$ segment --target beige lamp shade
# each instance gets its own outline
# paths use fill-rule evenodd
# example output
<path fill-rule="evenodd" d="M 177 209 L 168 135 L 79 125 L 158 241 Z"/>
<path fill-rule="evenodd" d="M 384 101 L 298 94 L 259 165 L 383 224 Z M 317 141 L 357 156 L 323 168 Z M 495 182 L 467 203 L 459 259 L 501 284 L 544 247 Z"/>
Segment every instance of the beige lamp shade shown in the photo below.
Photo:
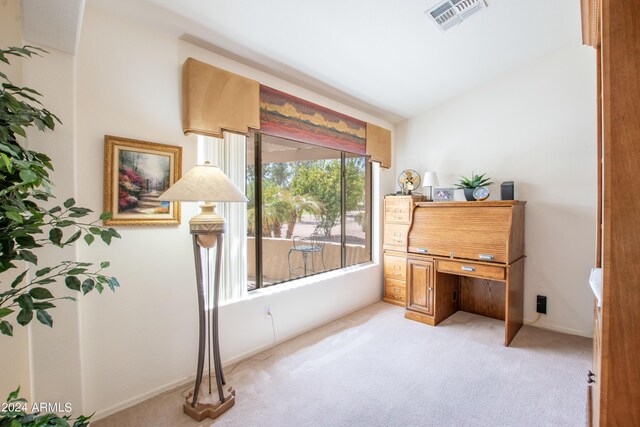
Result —
<path fill-rule="evenodd" d="M 159 197 L 159 200 L 170 201 L 237 202 L 248 202 L 248 200 L 241 190 L 223 173 L 221 169 L 206 162 L 205 164 L 196 166 L 190 170 Z"/>

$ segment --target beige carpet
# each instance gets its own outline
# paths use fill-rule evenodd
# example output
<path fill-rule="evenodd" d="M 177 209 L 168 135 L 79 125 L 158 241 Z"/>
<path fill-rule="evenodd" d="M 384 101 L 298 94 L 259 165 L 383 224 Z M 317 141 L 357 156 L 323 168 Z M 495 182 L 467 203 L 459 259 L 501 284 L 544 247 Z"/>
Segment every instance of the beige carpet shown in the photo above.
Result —
<path fill-rule="evenodd" d="M 503 346 L 504 322 L 460 311 L 435 328 L 403 319 L 403 309 L 380 302 L 279 345 L 274 356 L 264 361 L 250 360 L 240 364 L 226 380 L 237 390 L 235 407 L 215 421 L 216 426 L 534 426 L 585 426 L 586 380 L 591 358 L 591 340 L 524 326 L 507 349 Z M 211 425 L 211 419 L 198 424 L 181 412 L 180 390 L 159 396 L 93 424 L 98 427 Z"/>

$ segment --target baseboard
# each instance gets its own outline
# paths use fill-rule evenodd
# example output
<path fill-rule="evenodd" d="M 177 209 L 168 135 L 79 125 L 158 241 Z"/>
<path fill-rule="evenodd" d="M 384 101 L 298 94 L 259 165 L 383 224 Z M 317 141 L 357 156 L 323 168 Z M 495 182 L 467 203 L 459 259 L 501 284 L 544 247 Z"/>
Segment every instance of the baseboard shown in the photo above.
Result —
<path fill-rule="evenodd" d="M 533 320 L 529 320 L 525 319 L 523 324 L 541 329 L 572 335 L 580 336 L 589 338 L 593 338 L 593 331 L 585 331 L 562 327 L 540 323 L 528 324 L 529 322 L 533 322 Z"/>
<path fill-rule="evenodd" d="M 195 380 L 195 372 L 194 374 L 141 394 L 104 410 L 96 412 L 91 421 L 96 421 L 126 409 L 161 394 L 171 392 L 183 387 L 186 387 Z M 381 300 L 380 297 L 368 302 L 360 305 L 339 314 L 334 318 L 328 319 L 313 326 L 304 329 L 288 337 L 276 341 L 276 345 L 283 343 L 341 318 Z M 267 344 L 256 347 L 230 359 L 223 361 L 223 368 L 227 368 L 231 365 L 254 356 L 272 347 L 273 344 Z"/>
<path fill-rule="evenodd" d="M 158 387 L 150 391 L 146 392 L 101 411 L 96 411 L 91 420 L 93 422 L 97 421 L 101 419 L 131 407 L 137 404 L 163 393 L 173 391 L 182 387 L 186 387 L 191 382 L 195 381 L 195 374 L 194 374 L 179 380 L 172 382 L 164 386 Z"/>

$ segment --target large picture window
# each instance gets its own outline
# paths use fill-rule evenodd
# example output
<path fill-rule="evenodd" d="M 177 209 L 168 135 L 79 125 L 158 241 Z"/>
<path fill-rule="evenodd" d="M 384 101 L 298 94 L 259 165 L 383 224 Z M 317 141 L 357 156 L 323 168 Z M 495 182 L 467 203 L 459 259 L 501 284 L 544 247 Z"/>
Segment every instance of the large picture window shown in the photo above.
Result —
<path fill-rule="evenodd" d="M 366 157 L 266 135 L 257 134 L 247 140 L 246 194 L 249 200 L 247 207 L 247 281 L 249 290 L 260 288 L 319 273 L 371 261 L 371 167 Z"/>

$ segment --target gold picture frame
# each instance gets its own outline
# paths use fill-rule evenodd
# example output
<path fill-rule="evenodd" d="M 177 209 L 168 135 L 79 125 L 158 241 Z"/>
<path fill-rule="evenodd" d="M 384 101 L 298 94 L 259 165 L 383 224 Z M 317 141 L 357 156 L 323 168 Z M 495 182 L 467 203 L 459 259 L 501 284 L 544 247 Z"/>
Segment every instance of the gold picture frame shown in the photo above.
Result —
<path fill-rule="evenodd" d="M 181 177 L 182 161 L 182 147 L 142 141 L 138 140 L 105 135 L 104 142 L 104 210 L 112 213 L 112 218 L 104 221 L 104 225 L 128 225 L 133 226 L 180 225 L 180 202 L 162 202 L 154 200 Z"/>

